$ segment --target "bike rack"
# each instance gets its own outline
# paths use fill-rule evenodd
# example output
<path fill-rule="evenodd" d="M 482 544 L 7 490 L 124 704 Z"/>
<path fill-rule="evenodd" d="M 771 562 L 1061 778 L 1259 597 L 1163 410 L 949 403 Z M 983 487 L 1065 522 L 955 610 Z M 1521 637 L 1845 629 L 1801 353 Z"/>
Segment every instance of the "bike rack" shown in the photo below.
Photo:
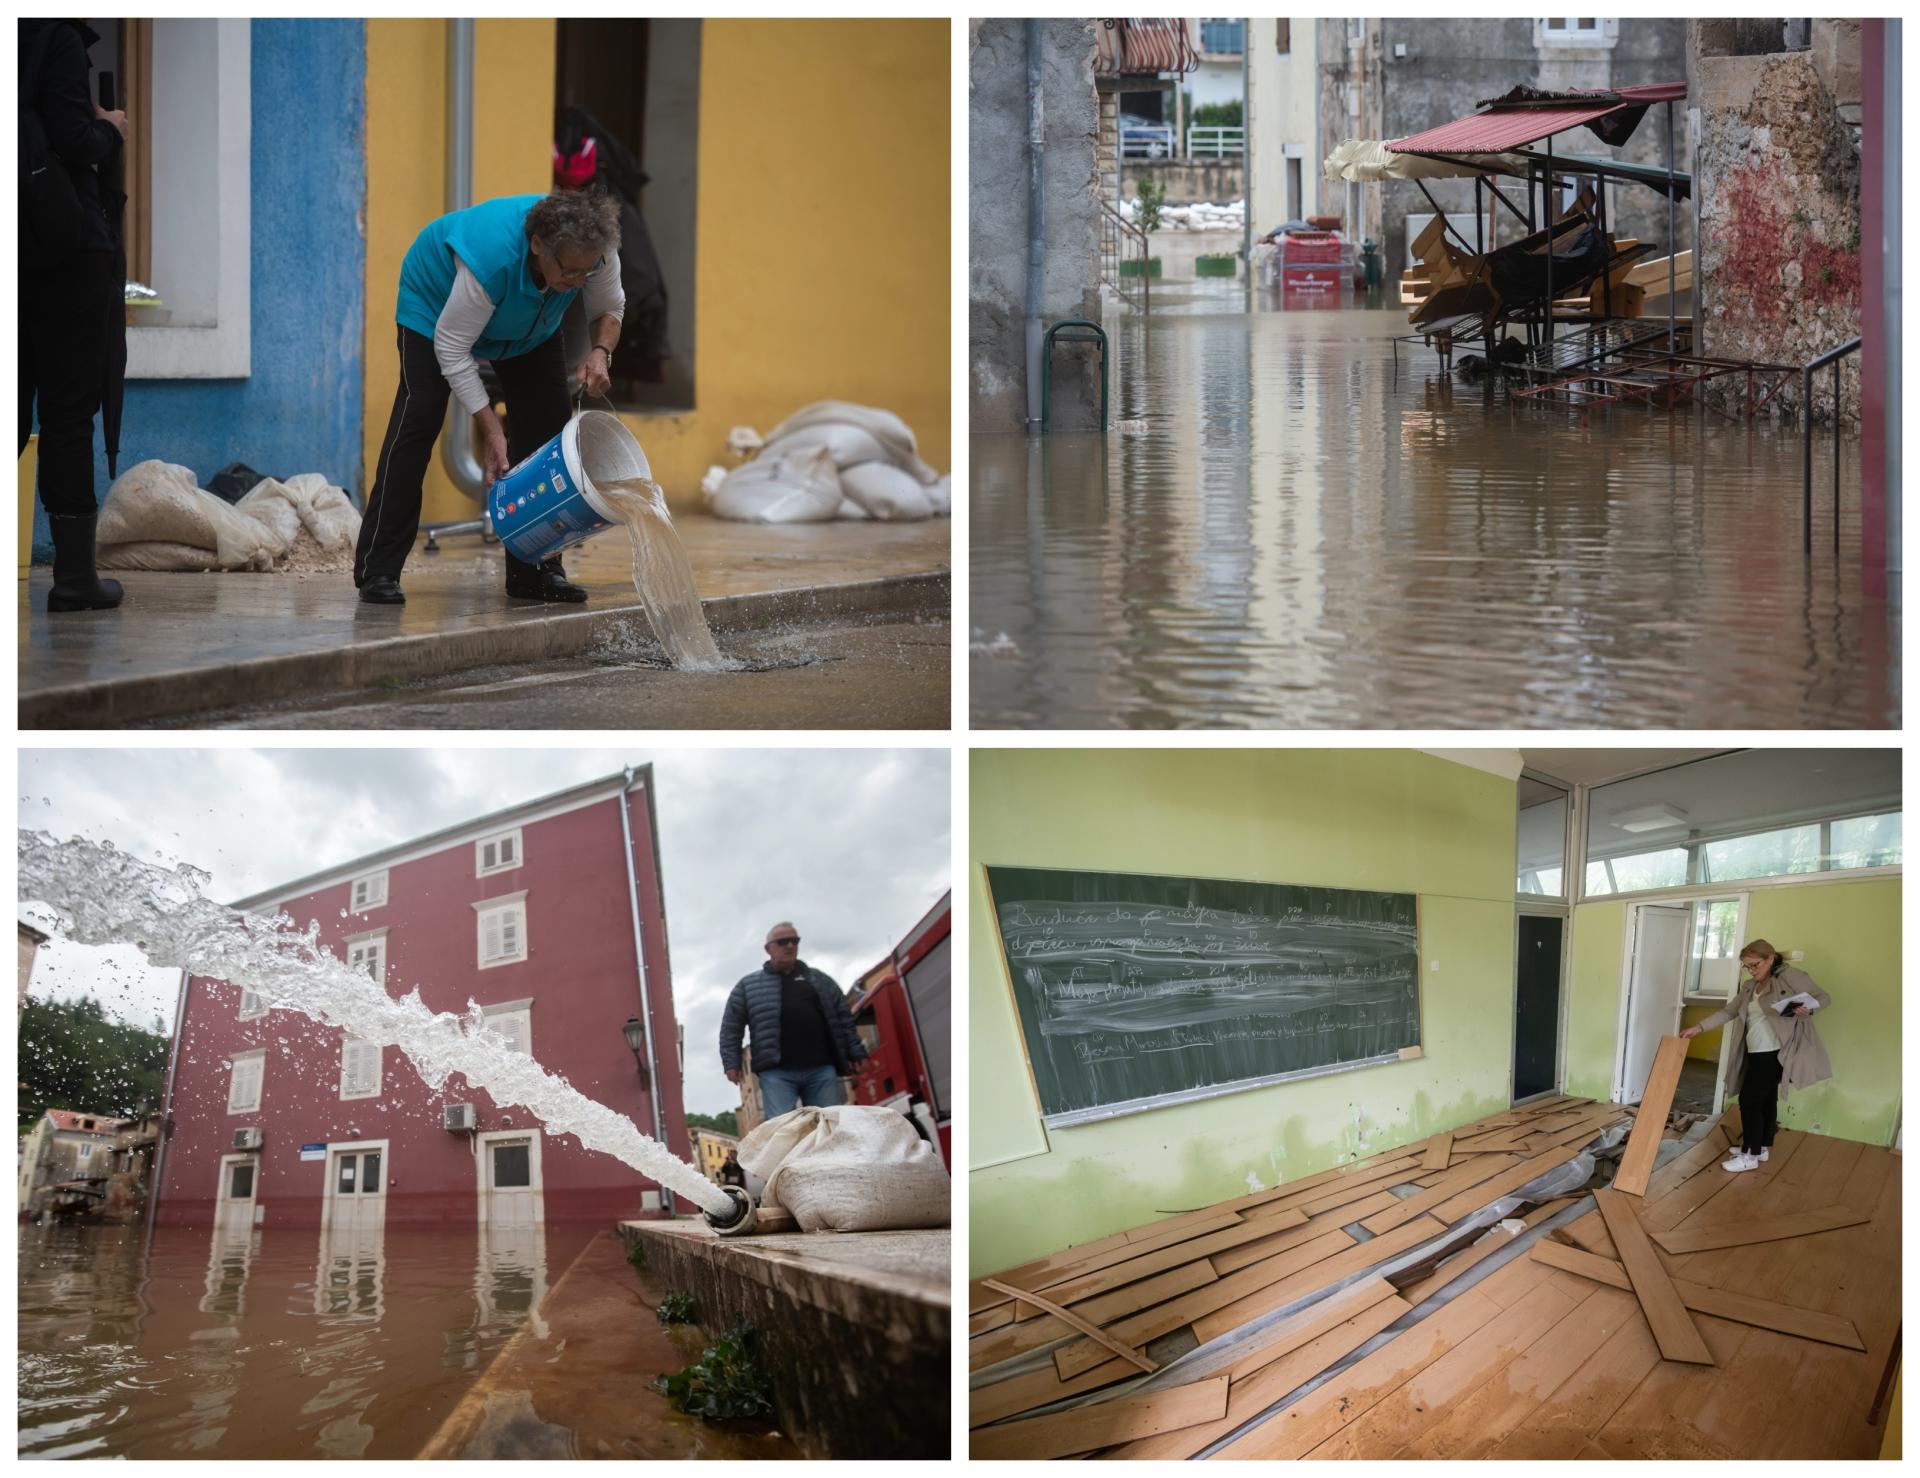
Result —
<path fill-rule="evenodd" d="M 1063 320 L 1047 328 L 1043 341 L 1042 398 L 1041 430 L 1044 434 L 1048 429 L 1050 412 L 1051 353 L 1056 341 L 1072 343 L 1081 342 L 1099 344 L 1101 391 L 1099 429 L 1104 435 L 1108 428 L 1109 382 L 1108 336 L 1099 325 L 1086 320 Z"/>

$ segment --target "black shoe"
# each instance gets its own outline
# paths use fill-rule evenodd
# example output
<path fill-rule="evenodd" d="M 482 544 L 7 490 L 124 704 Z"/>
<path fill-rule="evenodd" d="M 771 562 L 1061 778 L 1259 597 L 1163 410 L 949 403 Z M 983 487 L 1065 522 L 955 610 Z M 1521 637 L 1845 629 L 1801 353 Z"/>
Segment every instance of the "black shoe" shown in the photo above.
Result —
<path fill-rule="evenodd" d="M 510 566 L 506 584 L 507 594 L 512 597 L 555 603 L 585 603 L 589 597 L 586 589 L 570 582 L 567 578 L 558 556 L 552 556 L 535 566 L 528 566 L 516 560 L 517 570 Z"/>
<path fill-rule="evenodd" d="M 49 523 L 55 548 L 54 580 L 48 596 L 48 612 L 67 612 L 117 608 L 124 594 L 118 581 L 99 579 L 95 566 L 95 514 L 80 515 L 50 515 Z"/>
<path fill-rule="evenodd" d="M 397 578 L 385 576 L 372 576 L 359 587 L 359 597 L 362 602 L 380 604 L 404 604 L 406 599 Z"/>

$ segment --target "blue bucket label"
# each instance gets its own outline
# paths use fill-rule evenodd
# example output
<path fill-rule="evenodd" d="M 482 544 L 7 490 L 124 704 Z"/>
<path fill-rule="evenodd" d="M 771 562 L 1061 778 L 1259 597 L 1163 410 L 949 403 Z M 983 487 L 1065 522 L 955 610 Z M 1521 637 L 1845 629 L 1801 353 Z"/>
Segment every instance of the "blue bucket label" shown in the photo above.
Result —
<path fill-rule="evenodd" d="M 535 563 L 610 526 L 580 492 L 580 476 L 567 465 L 564 431 L 502 477 L 489 492 L 488 507 L 494 533 L 519 559 Z"/>

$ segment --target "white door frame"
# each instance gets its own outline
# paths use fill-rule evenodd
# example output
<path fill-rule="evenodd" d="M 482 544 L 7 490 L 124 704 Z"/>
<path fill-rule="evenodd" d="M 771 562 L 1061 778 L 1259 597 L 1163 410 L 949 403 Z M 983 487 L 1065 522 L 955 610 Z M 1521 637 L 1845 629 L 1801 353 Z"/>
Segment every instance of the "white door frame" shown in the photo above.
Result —
<path fill-rule="evenodd" d="M 216 1218 L 225 1222 L 233 1207 L 241 1203 L 230 1195 L 230 1182 L 229 1167 L 234 1164 L 251 1163 L 254 1169 L 253 1194 L 248 1203 L 251 1207 L 250 1221 L 255 1225 L 261 1220 L 263 1204 L 261 1200 L 262 1169 L 261 1162 L 263 1157 L 257 1152 L 222 1153 L 220 1163 L 216 1207 Z"/>
<path fill-rule="evenodd" d="M 542 1133 L 536 1126 L 526 1128 L 479 1132 L 474 1135 L 477 1193 L 477 1220 L 483 1224 L 489 1221 L 490 1192 L 489 1181 L 491 1146 L 496 1141 L 530 1139 L 529 1170 L 529 1191 L 535 1204 L 534 1220 L 544 1225 L 544 1185 L 542 1165 Z"/>
<path fill-rule="evenodd" d="M 1619 1002 L 1616 1025 L 1616 1043 L 1610 1097 L 1615 1104 L 1621 1102 L 1624 1089 L 1625 1060 L 1628 1048 L 1628 1031 L 1633 971 L 1637 946 L 1637 933 L 1640 910 L 1650 907 L 1687 909 L 1691 918 L 1691 899 L 1661 899 L 1629 903 L 1626 914 L 1623 956 L 1619 989 Z M 1675 1018 L 1676 1024 L 1685 1004 L 1684 973 L 1675 1000 Z"/>
<path fill-rule="evenodd" d="M 352 1200 L 357 1206 L 376 1202 L 383 1221 L 388 1189 L 391 1183 L 391 1159 L 388 1138 L 331 1143 L 327 1144 L 324 1168 L 323 1222 L 331 1220 L 335 1210 L 337 1177 L 335 1154 L 379 1151 L 382 1160 L 380 1190 L 372 1193 L 360 1193 L 357 1188 Z"/>

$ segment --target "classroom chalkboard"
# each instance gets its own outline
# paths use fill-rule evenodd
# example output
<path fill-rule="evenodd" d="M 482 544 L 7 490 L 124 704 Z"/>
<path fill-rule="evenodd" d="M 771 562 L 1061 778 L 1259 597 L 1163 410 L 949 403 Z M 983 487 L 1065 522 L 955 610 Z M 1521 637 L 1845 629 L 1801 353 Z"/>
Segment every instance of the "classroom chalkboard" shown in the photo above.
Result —
<path fill-rule="evenodd" d="M 1044 1121 L 1056 1127 L 1414 1055 L 1420 1041 L 1417 904 L 1415 895 L 1269 883 L 994 866 L 985 871 L 1010 984 Z"/>

